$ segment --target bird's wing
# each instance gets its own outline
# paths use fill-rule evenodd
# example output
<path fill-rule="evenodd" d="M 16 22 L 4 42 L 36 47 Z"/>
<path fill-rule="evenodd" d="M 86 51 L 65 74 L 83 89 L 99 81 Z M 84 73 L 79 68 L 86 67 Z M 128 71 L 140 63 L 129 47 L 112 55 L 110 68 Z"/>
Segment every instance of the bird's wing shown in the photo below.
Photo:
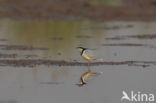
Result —
<path fill-rule="evenodd" d="M 101 74 L 102 73 L 94 72 L 85 72 L 87 73 L 83 74 L 82 78 L 83 76 L 82 80 L 83 78 L 83 81 L 87 82 L 94 79 L 95 77 Z"/>
<path fill-rule="evenodd" d="M 85 50 L 84 53 L 85 54 L 89 57 L 90 57 L 94 58 L 95 56 L 94 57 L 94 52 L 91 50 Z"/>

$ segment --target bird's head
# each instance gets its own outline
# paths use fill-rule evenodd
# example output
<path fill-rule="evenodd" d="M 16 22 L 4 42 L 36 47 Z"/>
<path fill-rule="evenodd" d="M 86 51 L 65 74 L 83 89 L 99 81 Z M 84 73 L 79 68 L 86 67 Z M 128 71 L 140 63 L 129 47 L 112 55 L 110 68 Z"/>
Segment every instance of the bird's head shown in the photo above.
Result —
<path fill-rule="evenodd" d="M 76 47 L 80 50 L 80 54 L 81 53 L 88 48 L 80 47 Z"/>
<path fill-rule="evenodd" d="M 77 48 L 86 50 L 88 48 L 81 47 L 77 47 Z"/>
<path fill-rule="evenodd" d="M 88 48 L 80 47 L 76 47 L 81 50 L 86 50 Z"/>
<path fill-rule="evenodd" d="M 80 87 L 87 84 L 87 83 L 82 80 L 81 78 L 80 81 L 78 84 L 75 84 Z"/>

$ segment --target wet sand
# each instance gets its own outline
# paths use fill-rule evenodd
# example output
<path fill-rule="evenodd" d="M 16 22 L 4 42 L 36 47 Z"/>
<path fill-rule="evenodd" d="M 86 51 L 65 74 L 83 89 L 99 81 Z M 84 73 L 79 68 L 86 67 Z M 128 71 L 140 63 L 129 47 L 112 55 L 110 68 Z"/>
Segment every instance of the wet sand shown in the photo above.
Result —
<path fill-rule="evenodd" d="M 52 60 L 36 59 L 27 59 L 29 60 L 24 59 L 20 59 L 18 60 L 0 60 L 0 66 L 4 66 L 19 67 L 33 67 L 42 66 L 40 65 L 45 66 L 49 66 L 47 67 L 52 66 L 87 66 L 88 68 L 88 63 L 82 62 L 76 62 L 62 61 L 64 60 L 60 61 Z M 144 65 L 156 65 L 156 61 L 120 61 L 122 62 L 115 61 L 117 62 L 111 61 L 110 62 L 108 61 L 104 62 L 96 62 L 90 63 L 90 66 L 94 66 L 107 65 L 125 65 L 132 66 L 130 65 L 136 66 L 134 65 L 139 66 L 136 64 L 140 64 L 140 66 L 144 67 Z"/>
<path fill-rule="evenodd" d="M 152 49 L 156 49 L 156 46 L 147 44 L 143 44 L 129 43 L 113 43 L 115 44 L 111 43 L 113 44 L 100 44 L 103 46 L 112 46 L 116 47 L 114 46 L 121 47 L 143 47 L 151 49 L 154 48 Z"/>
<path fill-rule="evenodd" d="M 0 45 L 0 49 L 3 50 L 48 50 L 50 48 L 39 48 L 31 46 L 21 45 Z"/>
<path fill-rule="evenodd" d="M 132 39 L 156 39 L 156 34 L 140 34 L 138 35 L 127 35 L 125 36 L 121 35 L 123 36 L 118 36 L 107 38 L 104 39 L 109 40 L 119 40 Z"/>

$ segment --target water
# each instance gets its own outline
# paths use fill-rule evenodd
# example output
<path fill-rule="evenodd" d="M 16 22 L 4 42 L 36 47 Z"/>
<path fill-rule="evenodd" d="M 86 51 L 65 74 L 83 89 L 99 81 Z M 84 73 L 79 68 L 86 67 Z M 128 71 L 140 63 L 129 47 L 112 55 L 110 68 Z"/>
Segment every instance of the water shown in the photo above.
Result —
<path fill-rule="evenodd" d="M 0 103 L 62 103 L 121 103 L 122 91 L 126 91 L 130 93 L 131 90 L 136 91 L 140 91 L 146 93 L 152 93 L 156 94 L 156 74 L 155 65 L 156 51 L 155 46 L 156 41 L 155 36 L 156 32 L 155 25 L 156 27 L 156 22 L 101 22 L 91 22 L 87 21 L 83 22 L 79 22 L 73 21 L 69 22 L 35 22 L 13 21 L 6 19 L 0 20 L 0 60 L 10 60 L 15 61 L 12 63 L 19 63 L 20 66 L 13 66 L 8 62 L 0 65 Z M 128 63 L 116 65 L 106 64 L 108 65 L 93 65 L 90 67 L 92 72 L 103 72 L 103 74 L 91 78 L 85 86 L 79 88 L 76 84 L 79 82 L 80 76 L 88 70 L 87 66 L 72 65 L 67 66 L 49 65 L 42 63 L 45 65 L 39 65 L 30 67 L 26 65 L 23 65 L 15 60 L 54 60 L 61 61 L 86 63 L 81 57 L 76 47 L 81 46 L 92 49 L 94 57 L 103 60 L 99 62 L 117 62 L 132 61 L 135 63 Z M 117 46 L 113 44 L 119 44 Z M 14 56 L 8 56 L 9 54 Z"/>

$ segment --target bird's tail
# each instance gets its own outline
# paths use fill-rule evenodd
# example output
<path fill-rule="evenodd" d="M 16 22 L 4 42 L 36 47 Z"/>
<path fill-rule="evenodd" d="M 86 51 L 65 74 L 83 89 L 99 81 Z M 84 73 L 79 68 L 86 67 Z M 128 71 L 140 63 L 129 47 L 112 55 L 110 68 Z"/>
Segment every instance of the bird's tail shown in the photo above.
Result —
<path fill-rule="evenodd" d="M 96 59 L 96 60 L 101 62 L 105 60 L 101 58 L 100 59 Z"/>
<path fill-rule="evenodd" d="M 91 72 L 91 75 L 99 75 L 103 74 L 103 72 Z"/>
<path fill-rule="evenodd" d="M 96 58 L 90 57 L 90 60 L 98 60 Z"/>

